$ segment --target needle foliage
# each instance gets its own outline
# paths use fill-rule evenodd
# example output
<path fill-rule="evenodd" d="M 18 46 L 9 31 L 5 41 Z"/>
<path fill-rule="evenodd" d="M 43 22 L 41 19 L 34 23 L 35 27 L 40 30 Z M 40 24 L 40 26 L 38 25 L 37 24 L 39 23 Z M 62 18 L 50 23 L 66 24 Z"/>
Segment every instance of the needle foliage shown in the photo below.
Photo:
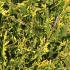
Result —
<path fill-rule="evenodd" d="M 70 0 L 0 0 L 0 70 L 70 70 Z"/>

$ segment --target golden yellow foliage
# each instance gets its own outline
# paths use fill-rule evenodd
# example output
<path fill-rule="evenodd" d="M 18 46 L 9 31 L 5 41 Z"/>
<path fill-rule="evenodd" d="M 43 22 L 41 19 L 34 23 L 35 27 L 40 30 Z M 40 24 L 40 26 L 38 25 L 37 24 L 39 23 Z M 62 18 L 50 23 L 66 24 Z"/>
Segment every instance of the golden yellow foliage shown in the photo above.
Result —
<path fill-rule="evenodd" d="M 57 25 L 59 29 L 60 28 L 63 26 L 63 23 L 59 21 Z"/>
<path fill-rule="evenodd" d="M 6 10 L 2 12 L 3 16 L 9 16 L 8 10 L 7 12 Z"/>
<path fill-rule="evenodd" d="M 44 66 L 48 65 L 49 61 L 47 60 L 45 60 L 39 64 L 38 67 L 38 68 L 42 67 L 46 67 Z"/>
<path fill-rule="evenodd" d="M 63 0 L 66 2 L 70 2 L 70 0 Z"/>
<path fill-rule="evenodd" d="M 70 6 L 67 6 L 66 9 L 68 12 L 70 10 Z"/>

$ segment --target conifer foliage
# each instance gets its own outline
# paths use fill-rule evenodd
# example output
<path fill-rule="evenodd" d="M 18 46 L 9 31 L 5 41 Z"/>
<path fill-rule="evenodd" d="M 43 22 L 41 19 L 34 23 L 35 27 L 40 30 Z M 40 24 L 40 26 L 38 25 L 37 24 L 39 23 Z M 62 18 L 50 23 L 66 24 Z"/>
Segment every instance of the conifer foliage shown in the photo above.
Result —
<path fill-rule="evenodd" d="M 70 0 L 0 0 L 0 70 L 70 70 L 70 36 Z"/>

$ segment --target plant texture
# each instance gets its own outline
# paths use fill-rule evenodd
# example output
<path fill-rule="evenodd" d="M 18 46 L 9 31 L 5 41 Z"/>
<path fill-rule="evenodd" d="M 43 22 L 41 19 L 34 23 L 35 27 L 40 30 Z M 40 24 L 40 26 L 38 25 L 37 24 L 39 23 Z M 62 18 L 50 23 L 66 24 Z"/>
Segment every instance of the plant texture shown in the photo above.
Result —
<path fill-rule="evenodd" d="M 0 70 L 70 70 L 70 36 L 70 0 L 0 0 Z"/>

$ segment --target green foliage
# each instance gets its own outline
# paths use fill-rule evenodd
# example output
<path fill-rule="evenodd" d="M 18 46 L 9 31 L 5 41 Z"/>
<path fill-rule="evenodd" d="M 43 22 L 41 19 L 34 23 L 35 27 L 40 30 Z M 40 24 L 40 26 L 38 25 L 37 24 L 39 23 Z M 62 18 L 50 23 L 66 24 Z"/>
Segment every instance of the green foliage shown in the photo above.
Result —
<path fill-rule="evenodd" d="M 70 1 L 68 0 L 1 0 L 0 3 L 0 70 L 70 70 L 70 61 L 69 63 L 70 55 L 70 3 L 69 5 Z"/>

